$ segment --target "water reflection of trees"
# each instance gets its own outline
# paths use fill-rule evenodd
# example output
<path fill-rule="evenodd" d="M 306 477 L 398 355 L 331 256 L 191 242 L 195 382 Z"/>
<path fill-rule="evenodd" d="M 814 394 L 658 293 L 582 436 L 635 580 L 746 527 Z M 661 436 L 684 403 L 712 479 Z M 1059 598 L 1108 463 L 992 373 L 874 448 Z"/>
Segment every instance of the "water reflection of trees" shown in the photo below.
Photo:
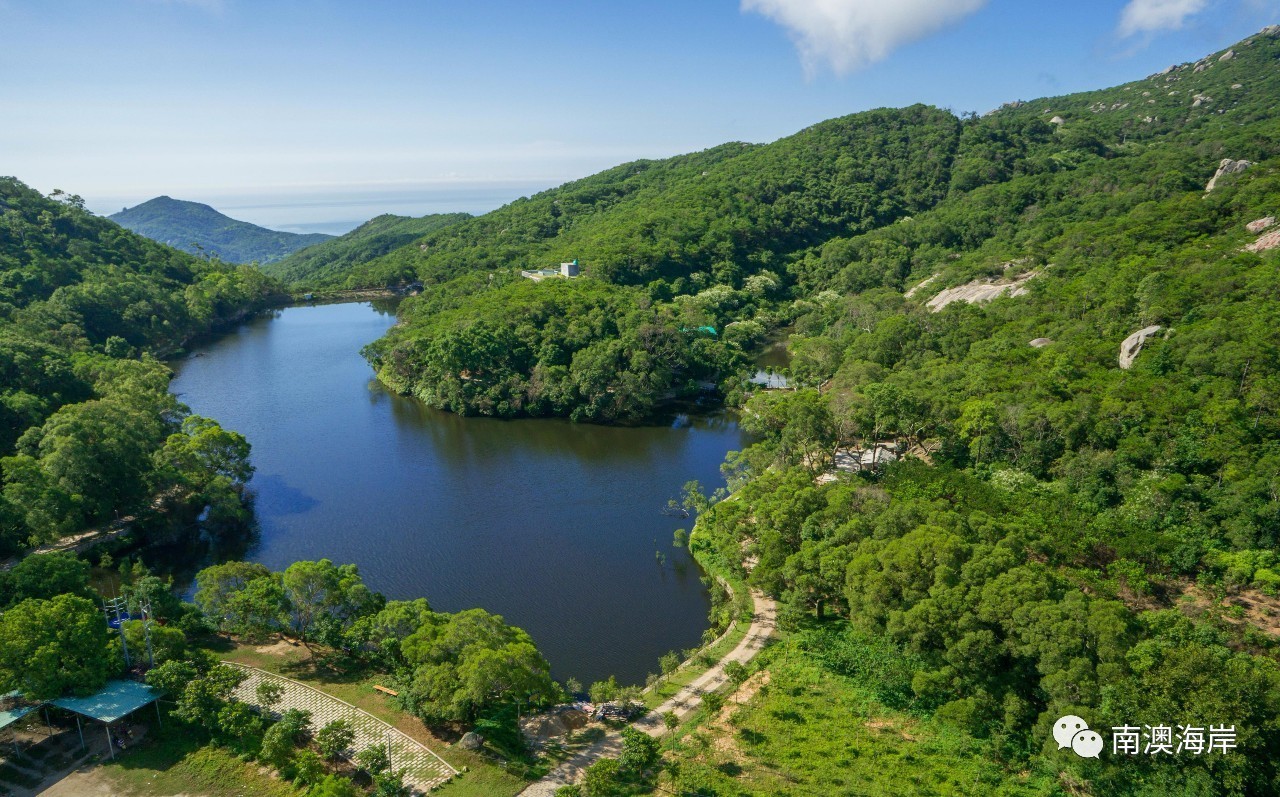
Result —
<path fill-rule="evenodd" d="M 490 461 L 505 460 L 522 453 L 569 458 L 588 464 L 619 464 L 634 463 L 661 466 L 685 455 L 690 447 L 710 446 L 727 450 L 740 447 L 744 438 L 732 416 L 724 413 L 704 416 L 681 414 L 665 420 L 661 425 L 641 426 L 605 426 L 570 422 L 563 419 L 528 419 L 506 420 L 484 417 L 464 416 L 430 407 L 417 399 L 393 394 L 374 379 L 370 384 L 370 400 L 375 403 L 389 402 L 391 416 L 401 431 L 415 436 L 426 437 L 437 453 L 448 460 L 480 464 Z M 685 431 L 701 433 L 691 437 Z"/>

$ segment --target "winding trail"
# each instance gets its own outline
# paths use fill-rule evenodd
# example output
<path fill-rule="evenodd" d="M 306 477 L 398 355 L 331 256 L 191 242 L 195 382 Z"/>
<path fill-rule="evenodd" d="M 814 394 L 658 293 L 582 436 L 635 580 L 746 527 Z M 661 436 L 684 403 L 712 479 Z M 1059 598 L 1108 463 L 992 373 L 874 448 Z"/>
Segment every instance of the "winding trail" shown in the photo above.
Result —
<path fill-rule="evenodd" d="M 729 661 L 748 662 L 762 649 L 776 628 L 776 603 L 761 593 L 752 589 L 753 611 L 752 622 L 743 640 L 717 663 L 662 704 L 636 721 L 633 726 L 656 738 L 666 733 L 662 715 L 671 711 L 682 721 L 701 704 L 703 694 L 717 689 L 729 680 L 723 669 Z M 520 792 L 519 797 L 552 797 L 560 787 L 578 782 L 591 764 L 603 757 L 619 755 L 622 745 L 620 733 L 613 731 L 600 740 L 563 762 L 555 769 Z"/>

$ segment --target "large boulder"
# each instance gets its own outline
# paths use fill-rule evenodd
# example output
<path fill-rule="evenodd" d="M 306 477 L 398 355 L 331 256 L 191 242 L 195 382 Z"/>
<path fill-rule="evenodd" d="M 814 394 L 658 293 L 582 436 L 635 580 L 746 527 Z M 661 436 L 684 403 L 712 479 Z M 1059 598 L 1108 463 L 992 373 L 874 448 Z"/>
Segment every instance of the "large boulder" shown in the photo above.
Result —
<path fill-rule="evenodd" d="M 1276 224 L 1276 220 L 1274 216 L 1268 216 L 1251 222 L 1246 225 L 1246 229 L 1251 233 L 1260 233 Z"/>
<path fill-rule="evenodd" d="M 1142 329 L 1128 336 L 1121 344 L 1119 355 L 1119 367 L 1123 370 L 1130 369 L 1135 359 L 1142 349 L 1146 341 L 1160 331 L 1163 327 L 1154 325 Z"/>
<path fill-rule="evenodd" d="M 1221 160 L 1219 167 L 1207 185 L 1205 191 L 1210 192 L 1215 188 L 1217 180 L 1224 175 L 1243 172 L 1254 164 L 1246 160 L 1233 160 L 1228 158 Z"/>
<path fill-rule="evenodd" d="M 975 280 L 967 284 L 943 290 L 926 303 L 926 307 L 933 312 L 937 312 L 953 302 L 965 302 L 979 304 L 989 302 L 1001 296 L 1015 297 L 1025 295 L 1029 290 L 1027 283 L 1039 275 L 1039 270 L 1032 270 L 1013 278 L 986 278 Z M 1006 270 L 1012 265 L 1007 263 Z"/>
<path fill-rule="evenodd" d="M 474 731 L 464 734 L 457 744 L 465 750 L 478 750 L 484 745 L 484 737 Z"/>

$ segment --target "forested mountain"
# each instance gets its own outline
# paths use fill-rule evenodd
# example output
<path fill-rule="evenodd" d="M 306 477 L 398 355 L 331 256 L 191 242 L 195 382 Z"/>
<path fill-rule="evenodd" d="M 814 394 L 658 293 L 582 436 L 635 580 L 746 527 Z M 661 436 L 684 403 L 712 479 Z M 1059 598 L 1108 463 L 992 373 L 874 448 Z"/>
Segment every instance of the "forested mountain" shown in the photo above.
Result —
<path fill-rule="evenodd" d="M 62 194 L 46 198 L 11 177 L 0 179 L 0 459 L 0 553 L 52 538 L 136 509 L 159 491 L 211 508 L 214 524 L 241 516 L 239 487 L 248 476 L 240 465 L 248 454 L 245 440 L 205 419 L 190 417 L 167 390 L 169 370 L 152 355 L 179 347 L 188 338 L 240 318 L 276 299 L 281 286 L 254 268 L 206 261 L 151 241 L 85 211 L 80 197 Z"/>
<path fill-rule="evenodd" d="M 389 214 L 380 215 L 339 237 L 308 246 L 264 267 L 265 272 L 291 284 L 314 288 L 363 287 L 348 284 L 353 269 L 436 230 L 471 218 L 470 213 L 432 214 L 421 217 L 408 217 Z"/>
<path fill-rule="evenodd" d="M 699 283 L 734 282 L 761 268 L 781 268 L 783 254 L 822 242 L 831 236 L 871 229 L 932 206 L 947 193 L 950 161 L 954 158 L 961 130 L 959 120 L 944 111 L 918 106 L 906 109 L 874 111 L 825 122 L 768 146 L 733 143 L 702 152 L 659 161 L 636 161 L 516 202 L 490 213 L 438 231 L 371 264 L 361 275 L 369 284 L 409 276 L 432 282 L 446 281 L 462 270 L 528 268 L 579 258 L 588 276 L 625 284 L 645 284 L 658 279 L 676 282 L 676 292 Z"/>
<path fill-rule="evenodd" d="M 726 147 L 668 161 L 623 166 L 430 235 L 370 266 L 442 283 L 402 308 L 405 322 L 368 351 L 389 384 L 461 412 L 618 418 L 716 373 L 730 402 L 744 397 L 743 422 L 760 440 L 726 464 L 736 497 L 704 508 L 696 545 L 784 604 L 785 651 L 855 694 L 980 745 L 1007 770 L 1006 793 L 1147 794 L 1265 794 L 1280 791 L 1280 669 L 1274 619 L 1280 610 L 1280 295 L 1280 29 L 1273 28 L 1208 58 L 1113 89 L 1009 105 L 983 117 L 958 118 L 925 108 L 874 112 L 825 123 L 771 145 Z M 1050 726 L 1068 713 L 1111 735 L 1114 728 L 1235 726 L 1236 751 L 1211 755 L 1105 755 L 1095 762 L 1057 749 Z M 776 759 L 760 758 L 760 782 L 746 781 L 702 752 L 681 757 L 678 786 L 710 793 L 769 794 L 787 790 Z M 793 390 L 746 393 L 738 366 L 753 342 L 779 328 L 788 334 Z M 578 257 L 588 277 L 533 284 L 512 273 Z M 875 445 L 894 451 L 902 462 L 859 473 L 847 464 Z M 1152 333 L 1138 351 L 1121 343 L 1143 328 Z M 817 763 L 789 762 L 796 779 Z"/>
<path fill-rule="evenodd" d="M 127 208 L 108 217 L 119 225 L 154 240 L 193 254 L 220 259 L 233 264 L 274 262 L 300 249 L 332 239 L 331 234 L 299 234 L 272 230 L 228 217 L 208 205 L 159 196 L 132 208 Z"/>
<path fill-rule="evenodd" d="M 1105 220 L 1175 196 L 1196 203 L 1223 158 L 1261 162 L 1276 153 L 1276 37 L 1264 34 L 1208 59 L 1114 89 L 1010 105 L 979 119 L 922 107 L 874 111 L 828 121 L 766 146 L 734 144 L 663 161 L 630 163 L 442 229 L 354 270 L 347 284 L 379 284 L 415 279 L 444 286 L 403 307 L 404 324 L 368 350 L 384 381 L 442 407 L 491 415 L 554 414 L 597 420 L 632 419 L 666 396 L 689 394 L 718 373 L 727 394 L 739 384 L 727 368 L 765 331 L 789 320 L 797 312 L 787 301 L 811 301 L 825 290 L 861 292 L 879 286 L 900 291 L 936 273 L 935 290 L 997 273 L 1013 278 L 1036 269 L 1056 256 L 1043 245 L 1061 223 Z M 528 287 L 516 286 L 518 269 L 544 267 L 573 257 L 581 261 L 585 277 L 631 291 L 630 305 L 647 308 L 644 319 L 607 316 L 608 323 L 573 335 L 541 336 L 533 324 L 512 324 Z M 685 352 L 641 381 L 624 375 L 645 370 L 661 337 Z M 586 290 L 545 282 L 535 295 Z M 699 328 L 715 328 L 715 341 L 695 341 Z M 601 411 L 601 394 L 609 394 L 618 411 Z M 1163 242 L 1164 227 L 1154 218 L 1153 238 Z M 642 325 L 650 342 L 632 345 Z M 644 349 L 643 362 L 633 364 L 631 353 Z M 442 302 L 456 310 L 446 321 Z"/>

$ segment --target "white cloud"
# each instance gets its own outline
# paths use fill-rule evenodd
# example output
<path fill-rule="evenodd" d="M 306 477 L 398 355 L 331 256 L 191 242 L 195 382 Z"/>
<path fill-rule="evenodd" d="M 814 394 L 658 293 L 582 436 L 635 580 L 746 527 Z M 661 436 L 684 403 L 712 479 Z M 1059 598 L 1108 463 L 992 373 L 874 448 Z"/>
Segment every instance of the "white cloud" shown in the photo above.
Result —
<path fill-rule="evenodd" d="M 1188 17 L 1202 11 L 1208 4 L 1208 0 L 1131 0 L 1122 11 L 1118 32 L 1121 37 L 1126 37 L 1141 33 L 1152 33 L 1181 28 Z"/>
<path fill-rule="evenodd" d="M 981 9 L 988 0 L 741 0 L 741 9 L 762 14 L 788 30 L 798 49 L 806 70 L 811 74 L 825 64 L 840 75 L 881 60 L 898 47 L 934 33 Z"/>

